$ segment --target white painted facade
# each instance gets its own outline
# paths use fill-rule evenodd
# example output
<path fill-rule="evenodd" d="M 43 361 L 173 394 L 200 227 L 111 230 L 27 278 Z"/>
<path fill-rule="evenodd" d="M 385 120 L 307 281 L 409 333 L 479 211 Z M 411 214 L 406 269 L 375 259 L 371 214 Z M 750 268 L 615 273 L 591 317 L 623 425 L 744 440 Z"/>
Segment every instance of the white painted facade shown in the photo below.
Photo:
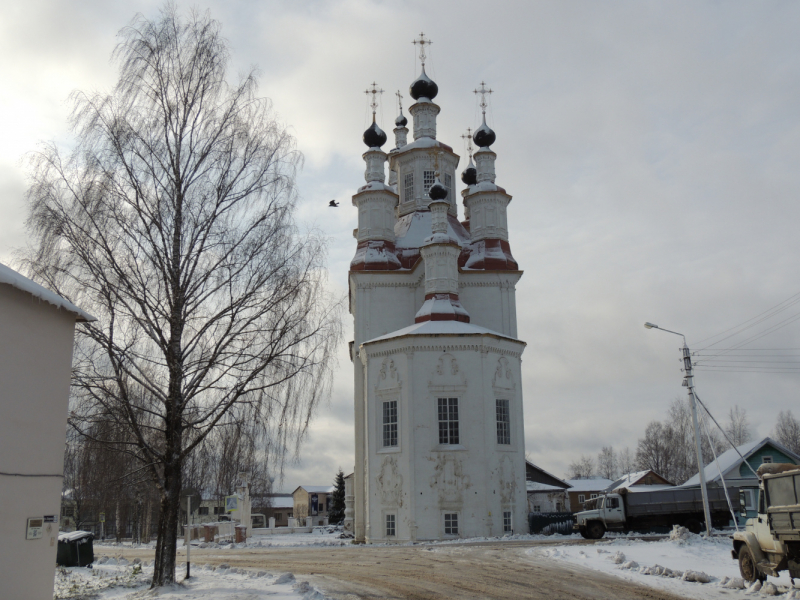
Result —
<path fill-rule="evenodd" d="M 511 254 L 508 239 L 507 208 L 512 197 L 495 184 L 495 153 L 489 148 L 494 138 L 476 153 L 478 168 L 463 193 L 466 220 L 459 223 L 455 176 L 459 158 L 450 147 L 436 140 L 436 118 L 441 109 L 429 97 L 415 93 L 412 83 L 414 141 L 406 145 L 408 130 L 402 113 L 396 122 L 394 149 L 387 154 L 374 144 L 364 153 L 367 183 L 352 198 L 359 211 L 358 247 L 350 269 L 350 310 L 354 318 L 354 340 L 350 350 L 354 368 L 356 466 L 347 490 L 346 524 L 353 526 L 356 541 L 373 542 L 428 540 L 528 532 L 520 358 L 526 344 L 517 339 L 515 286 L 522 274 Z M 385 184 L 384 161 L 389 162 L 389 184 Z M 365 134 L 365 141 L 375 139 L 374 127 Z"/>
<path fill-rule="evenodd" d="M 95 319 L 70 303 L 5 266 L 0 264 L 0 508 L 0 597 L 18 600 L 52 600 L 53 592 L 61 497 L 74 331 L 76 322 Z M 28 531 L 29 518 L 41 522 L 38 531 Z"/>

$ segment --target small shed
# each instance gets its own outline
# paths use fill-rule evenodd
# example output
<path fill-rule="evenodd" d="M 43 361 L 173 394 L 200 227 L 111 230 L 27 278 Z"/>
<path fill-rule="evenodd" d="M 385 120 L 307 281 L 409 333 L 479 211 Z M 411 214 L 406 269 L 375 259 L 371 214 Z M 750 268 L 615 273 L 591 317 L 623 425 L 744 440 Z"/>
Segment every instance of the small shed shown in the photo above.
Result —
<path fill-rule="evenodd" d="M 58 543 L 56 565 L 64 567 L 84 567 L 94 563 L 93 546 L 93 541 L 94 537 L 93 533 L 84 531 L 75 531 L 68 533 L 60 533 L 58 537 Z"/>

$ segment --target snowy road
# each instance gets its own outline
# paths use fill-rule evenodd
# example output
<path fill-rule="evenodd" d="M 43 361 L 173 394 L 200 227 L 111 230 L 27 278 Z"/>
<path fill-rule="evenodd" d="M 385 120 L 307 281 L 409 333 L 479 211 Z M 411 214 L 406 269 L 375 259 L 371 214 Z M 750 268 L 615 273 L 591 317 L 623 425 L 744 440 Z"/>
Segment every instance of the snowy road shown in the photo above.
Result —
<path fill-rule="evenodd" d="M 674 600 L 679 596 L 567 562 L 532 554 L 531 549 L 553 546 L 553 542 L 531 541 L 527 542 L 379 547 L 352 546 L 332 547 L 317 546 L 272 548 L 192 549 L 192 565 L 227 563 L 233 567 L 264 570 L 275 573 L 290 572 L 316 586 L 328 597 L 338 600 L 373 599 L 381 598 L 394 599 L 531 599 L 554 600 L 564 598 L 576 599 L 629 600 L 645 598 L 652 600 Z M 95 554 L 121 555 L 130 558 L 152 559 L 152 549 L 98 547 Z M 582 540 L 574 544 L 591 546 Z"/>

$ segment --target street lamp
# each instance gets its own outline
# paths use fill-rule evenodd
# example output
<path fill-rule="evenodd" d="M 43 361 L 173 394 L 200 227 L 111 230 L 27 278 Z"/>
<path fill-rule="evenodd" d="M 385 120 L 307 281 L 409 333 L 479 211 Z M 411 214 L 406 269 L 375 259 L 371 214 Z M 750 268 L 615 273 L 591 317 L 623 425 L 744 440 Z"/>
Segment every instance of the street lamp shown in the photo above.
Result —
<path fill-rule="evenodd" d="M 685 374 L 683 385 L 688 388 L 688 392 L 691 402 L 693 424 L 697 459 L 705 519 L 707 535 L 711 536 L 711 522 L 705 476 L 698 422 L 695 396 L 693 390 L 693 378 L 691 357 L 690 352 L 683 334 L 662 328 L 652 323 L 646 322 L 643 326 L 648 329 L 657 329 L 683 337 L 683 346 L 682 350 Z"/>

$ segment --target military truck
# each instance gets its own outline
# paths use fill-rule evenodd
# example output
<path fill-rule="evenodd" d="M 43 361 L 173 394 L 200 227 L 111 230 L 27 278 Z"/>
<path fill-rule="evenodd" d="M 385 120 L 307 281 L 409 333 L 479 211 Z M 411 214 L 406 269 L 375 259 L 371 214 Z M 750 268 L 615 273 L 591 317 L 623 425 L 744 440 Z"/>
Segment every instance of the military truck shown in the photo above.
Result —
<path fill-rule="evenodd" d="M 758 516 L 747 520 L 744 531 L 736 532 L 733 537 L 732 557 L 739 562 L 740 573 L 746 581 L 766 580 L 767 576 L 778 577 L 780 571 L 788 570 L 791 578 L 800 578 L 800 466 L 791 464 L 776 464 L 762 464 L 757 471 L 760 480 L 758 510 Z"/>
<path fill-rule="evenodd" d="M 572 529 L 588 539 L 601 539 L 606 531 L 629 531 L 648 532 L 660 529 L 668 529 L 674 525 L 682 525 L 694 533 L 699 533 L 703 529 L 704 515 L 701 489 L 675 487 L 651 491 L 634 491 L 624 488 L 617 493 L 606 493 L 586 504 L 587 510 L 575 514 L 576 522 Z M 707 488 L 712 527 L 725 527 L 732 519 L 724 489 L 720 487 Z M 728 487 L 728 494 L 732 502 L 739 504 L 739 488 Z M 740 508 L 735 505 L 734 510 Z"/>

